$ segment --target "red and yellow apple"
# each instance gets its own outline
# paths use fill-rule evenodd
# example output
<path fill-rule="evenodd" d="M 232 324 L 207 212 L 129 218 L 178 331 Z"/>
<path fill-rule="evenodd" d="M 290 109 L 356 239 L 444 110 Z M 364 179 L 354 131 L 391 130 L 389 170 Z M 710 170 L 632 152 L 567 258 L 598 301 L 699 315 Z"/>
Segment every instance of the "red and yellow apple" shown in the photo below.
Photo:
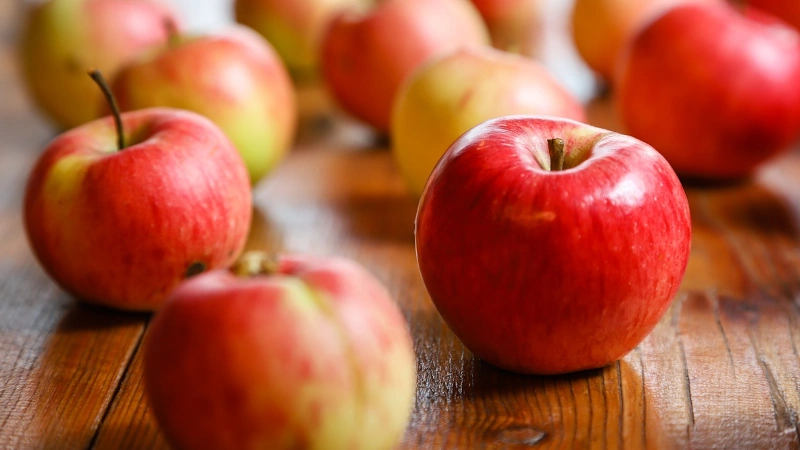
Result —
<path fill-rule="evenodd" d="M 372 5 L 375 0 L 234 0 L 236 21 L 255 29 L 272 44 L 287 66 L 294 74 L 305 76 L 312 74 L 317 70 L 319 62 L 319 48 L 324 31 L 332 18 L 342 10 L 353 9 L 365 9 Z"/>
<path fill-rule="evenodd" d="M 493 46 L 499 49 L 528 56 L 536 56 L 539 52 L 539 47 L 542 37 L 544 14 L 543 8 L 545 0 L 471 0 L 478 10 L 486 23 L 491 36 Z"/>
<path fill-rule="evenodd" d="M 582 121 L 586 118 L 582 105 L 542 66 L 531 59 L 486 47 L 460 49 L 426 64 L 411 75 L 398 93 L 393 112 L 391 127 L 393 155 L 412 193 L 420 195 L 435 164 L 453 142 L 466 131 L 482 122 L 496 117 L 515 114 L 535 114 L 557 116 Z"/>
<path fill-rule="evenodd" d="M 406 426 L 415 397 L 415 356 L 405 320 L 385 289 L 367 270 L 349 260 L 287 256 L 270 265 L 263 255 L 247 253 L 235 273 L 221 270 L 199 275 L 181 284 L 154 318 L 144 348 L 144 378 L 148 400 L 168 441 L 176 448 L 221 450 L 322 448 L 329 449 L 390 449 L 396 446 Z"/>
<path fill-rule="evenodd" d="M 690 249 L 691 227 L 688 202 L 679 180 L 665 159 L 653 148 L 634 138 L 569 120 L 536 116 L 512 116 L 489 120 L 468 131 L 447 150 L 428 181 L 419 206 L 416 222 L 416 249 L 420 271 L 435 306 L 454 333 L 477 357 L 507 370 L 538 374 L 556 374 L 606 366 L 628 353 L 653 329 L 671 304 L 686 269 Z"/>
<path fill-rule="evenodd" d="M 35 5 L 28 10 L 19 44 L 23 80 L 38 107 L 61 128 L 71 128 L 103 116 L 102 95 L 85 73 L 91 69 L 98 69 L 111 78 L 121 65 L 143 53 L 164 45 L 169 35 L 164 22 L 177 23 L 173 11 L 162 3 L 151 0 L 49 0 Z"/>
<path fill-rule="evenodd" d="M 337 101 L 345 110 L 381 131 L 389 131 L 392 105 L 396 94 L 406 77 L 428 59 L 451 51 L 462 46 L 490 44 L 488 32 L 477 10 L 466 0 L 383 0 L 374 8 L 364 13 L 342 13 L 333 20 L 324 37 L 322 48 L 322 72 L 327 85 Z"/>
<path fill-rule="evenodd" d="M 619 57 L 638 29 L 670 7 L 687 2 L 719 3 L 724 0 L 576 0 L 572 17 L 572 32 L 576 48 L 585 61 L 596 73 L 609 82 L 613 82 L 615 68 Z"/>
<path fill-rule="evenodd" d="M 159 108 L 143 110 L 96 120 L 62 134 L 50 143 L 39 158 L 28 180 L 24 200 L 24 225 L 32 250 L 44 269 L 61 287 L 79 300 L 120 309 L 145 311 L 157 309 L 172 289 L 186 277 L 205 270 L 229 266 L 238 256 L 246 241 L 251 219 L 251 193 L 246 170 L 240 156 L 222 132 L 206 118 L 187 111 Z"/>
<path fill-rule="evenodd" d="M 210 118 L 227 134 L 244 159 L 251 181 L 255 183 L 272 170 L 288 151 L 293 141 L 297 118 L 297 109 L 292 82 L 284 65 L 267 41 L 253 31 L 243 26 L 237 26 L 217 35 L 179 39 L 164 50 L 127 65 L 121 69 L 112 87 L 122 110 L 133 110 L 157 106 L 163 106 L 191 110 Z"/>
<path fill-rule="evenodd" d="M 623 58 L 617 84 L 620 116 L 627 132 L 653 146 L 664 155 L 679 174 L 708 179 L 729 179 L 747 176 L 772 156 L 789 148 L 800 135 L 800 34 L 790 27 L 751 8 L 747 17 L 728 4 L 687 4 L 673 8 L 643 29 L 633 41 L 629 53 Z"/>

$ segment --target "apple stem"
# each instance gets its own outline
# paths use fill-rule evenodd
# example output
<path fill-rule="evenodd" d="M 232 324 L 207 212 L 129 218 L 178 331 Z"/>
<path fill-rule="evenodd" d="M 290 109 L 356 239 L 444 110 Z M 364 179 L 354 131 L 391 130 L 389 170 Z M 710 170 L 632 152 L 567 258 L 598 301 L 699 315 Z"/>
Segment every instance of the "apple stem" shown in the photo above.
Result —
<path fill-rule="evenodd" d="M 172 48 L 178 45 L 179 41 L 179 34 L 178 30 L 177 25 L 174 20 L 170 17 L 165 17 L 163 23 L 164 21 L 164 26 L 167 32 L 167 36 L 168 38 L 167 43 L 168 47 Z"/>
<path fill-rule="evenodd" d="M 231 272 L 240 277 L 250 277 L 260 275 L 268 275 L 278 272 L 278 263 L 275 257 L 261 251 L 248 251 L 241 256 L 234 264 L 231 268 Z"/>
<path fill-rule="evenodd" d="M 563 140 L 564 139 L 556 138 L 547 140 L 550 158 L 550 171 L 561 171 L 564 169 L 565 149 L 565 144 Z"/>
<path fill-rule="evenodd" d="M 118 150 L 122 150 L 125 149 L 124 129 L 122 124 L 121 115 L 116 101 L 108 85 L 101 72 L 95 68 L 89 71 L 90 78 L 92 78 L 102 91 L 111 109 L 116 128 Z"/>

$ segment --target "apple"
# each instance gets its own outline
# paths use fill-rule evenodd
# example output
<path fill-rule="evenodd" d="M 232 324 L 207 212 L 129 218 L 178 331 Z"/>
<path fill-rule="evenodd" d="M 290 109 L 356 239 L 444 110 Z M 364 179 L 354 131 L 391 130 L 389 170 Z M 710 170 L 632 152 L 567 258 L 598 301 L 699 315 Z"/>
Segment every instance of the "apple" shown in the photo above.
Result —
<path fill-rule="evenodd" d="M 507 370 L 535 374 L 557 374 L 605 366 L 627 354 L 652 330 L 668 308 L 685 273 L 690 249 L 691 229 L 689 205 L 678 178 L 665 159 L 650 146 L 634 138 L 562 118 L 539 116 L 507 116 L 486 121 L 461 136 L 445 153 L 429 179 L 420 202 L 416 220 L 416 252 L 420 271 L 432 301 L 450 328 L 477 357 Z"/>
<path fill-rule="evenodd" d="M 539 45 L 542 38 L 542 32 L 544 16 L 544 0 L 471 0 L 480 13 L 487 25 L 491 36 L 493 46 L 499 49 L 528 56 L 536 56 L 539 52 Z"/>
<path fill-rule="evenodd" d="M 796 0 L 748 0 L 745 2 L 749 7 L 753 7 L 771 14 L 785 21 L 800 31 L 800 3 Z"/>
<path fill-rule="evenodd" d="M 609 82 L 613 82 L 615 69 L 618 59 L 626 46 L 640 28 L 667 9 L 679 4 L 690 2 L 719 3 L 724 0 L 575 0 L 572 18 L 572 32 L 576 48 L 585 61 L 596 73 Z"/>
<path fill-rule="evenodd" d="M 238 22 L 254 29 L 266 38 L 275 48 L 289 69 L 300 78 L 307 77 L 317 71 L 319 63 L 319 48 L 324 31 L 330 20 L 339 12 L 346 9 L 365 9 L 372 5 L 375 0 L 296 0 L 292 1 L 278 0 L 234 0 L 235 17 Z"/>
<path fill-rule="evenodd" d="M 234 272 L 219 270 L 199 275 L 180 285 L 153 319 L 144 347 L 144 379 L 148 398 L 156 418 L 168 441 L 177 449 L 288 449 L 309 448 L 344 449 L 394 449 L 409 420 L 415 389 L 415 356 L 405 320 L 381 283 L 359 265 L 346 259 L 285 256 L 273 264 L 261 253 L 246 253 Z"/>
<path fill-rule="evenodd" d="M 63 289 L 82 301 L 125 310 L 147 311 L 158 308 L 172 289 L 185 278 L 204 270 L 229 266 L 238 256 L 246 242 L 252 211 L 250 186 L 243 162 L 231 143 L 211 121 L 191 112 L 165 108 L 147 109 L 120 115 L 113 107 L 115 115 L 93 121 L 59 135 L 46 147 L 30 174 L 24 195 L 24 225 L 32 250 L 43 268 Z"/>
<path fill-rule="evenodd" d="M 177 23 L 174 12 L 163 3 L 150 0 L 48 0 L 29 8 L 19 40 L 19 50 L 23 80 L 38 107 L 58 126 L 64 129 L 72 128 L 102 116 L 102 95 L 85 73 L 95 67 L 112 78 L 121 65 L 144 52 L 151 51 L 167 43 L 168 33 L 165 22 Z"/>
<path fill-rule="evenodd" d="M 321 57 L 323 78 L 336 99 L 345 110 L 381 131 L 388 131 L 394 98 L 402 83 L 418 66 L 430 58 L 447 53 L 461 46 L 489 44 L 489 34 L 477 10 L 466 0 L 383 0 L 374 8 L 364 13 L 342 13 L 332 20 L 323 40 Z"/>
<path fill-rule="evenodd" d="M 751 9 L 748 17 L 726 4 L 686 4 L 673 8 L 643 29 L 632 42 L 630 50 L 622 60 L 617 85 L 620 116 L 627 132 L 657 148 L 680 174 L 705 179 L 733 179 L 748 176 L 762 163 L 774 155 L 789 148 L 800 134 L 800 36 L 796 31 L 772 18 Z"/>
<path fill-rule="evenodd" d="M 412 193 L 420 195 L 428 178 L 436 163 L 448 147 L 463 133 L 482 122 L 496 117 L 515 114 L 534 114 L 558 116 L 585 122 L 586 117 L 583 107 L 543 66 L 531 59 L 486 47 L 459 49 L 426 64 L 409 77 L 397 96 L 393 111 L 391 131 L 393 154 Z"/>
<path fill-rule="evenodd" d="M 128 64 L 121 69 L 112 87 L 122 110 L 133 110 L 158 106 L 181 108 L 199 113 L 211 119 L 227 134 L 244 159 L 252 184 L 270 172 L 288 151 L 293 141 L 297 118 L 297 108 L 293 85 L 285 66 L 267 41 L 253 31 L 243 26 L 235 26 L 217 35 L 177 38 L 164 50 Z"/>

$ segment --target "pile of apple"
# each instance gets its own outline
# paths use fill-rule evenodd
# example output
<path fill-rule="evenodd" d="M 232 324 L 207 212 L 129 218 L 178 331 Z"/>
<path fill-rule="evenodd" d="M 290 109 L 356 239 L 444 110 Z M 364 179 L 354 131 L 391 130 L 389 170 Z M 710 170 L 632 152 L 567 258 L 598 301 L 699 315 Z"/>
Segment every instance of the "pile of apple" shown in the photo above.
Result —
<path fill-rule="evenodd" d="M 414 354 L 406 322 L 382 285 L 362 267 L 347 260 L 243 252 L 252 212 L 251 188 L 270 174 L 292 147 L 298 114 L 293 83 L 318 78 L 345 112 L 388 135 L 399 171 L 420 201 L 415 227 L 417 256 L 422 277 L 438 312 L 469 349 L 484 360 L 513 371 L 547 374 L 601 367 L 623 357 L 651 331 L 671 303 L 687 266 L 692 231 L 688 203 L 677 174 L 710 179 L 741 178 L 793 143 L 800 133 L 800 38 L 798 32 L 756 6 L 800 23 L 796 0 L 752 0 L 745 8 L 719 0 L 576 0 L 572 30 L 578 51 L 609 85 L 628 135 L 589 126 L 583 105 L 535 58 L 544 0 L 232 0 L 238 25 L 215 35 L 188 35 L 166 0 L 47 0 L 31 8 L 20 42 L 23 73 L 35 104 L 65 132 L 48 144 L 33 170 L 25 193 L 25 225 L 33 251 L 48 274 L 77 299 L 118 309 L 157 311 L 145 347 L 145 378 L 149 401 L 167 437 L 177 448 L 392 448 L 403 432 L 414 399 Z"/>

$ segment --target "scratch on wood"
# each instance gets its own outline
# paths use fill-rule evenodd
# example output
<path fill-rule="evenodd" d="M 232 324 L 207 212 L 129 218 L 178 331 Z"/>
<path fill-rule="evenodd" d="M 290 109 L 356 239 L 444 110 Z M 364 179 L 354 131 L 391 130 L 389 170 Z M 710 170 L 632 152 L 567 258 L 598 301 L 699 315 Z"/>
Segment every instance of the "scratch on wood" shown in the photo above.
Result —
<path fill-rule="evenodd" d="M 604 377 L 605 370 L 600 372 L 603 400 L 605 415 L 605 425 L 603 428 L 603 448 L 606 449 L 608 448 L 608 437 L 609 413 L 609 408 L 606 391 L 605 382 L 605 375 Z"/>
<path fill-rule="evenodd" d="M 620 417 L 619 424 L 619 444 L 622 450 L 625 441 L 624 436 L 625 408 L 624 401 L 624 397 L 622 381 L 622 375 L 621 364 L 619 360 L 616 362 L 617 376 L 617 382 L 619 394 Z"/>
<path fill-rule="evenodd" d="M 732 353 L 727 335 L 721 322 L 720 311 L 719 298 L 715 291 L 710 290 L 705 293 L 713 308 L 714 319 L 718 329 L 722 337 L 734 379 L 736 379 L 736 370 Z"/>
<path fill-rule="evenodd" d="M 784 432 L 787 430 L 797 430 L 798 426 L 796 414 L 787 404 L 778 384 L 770 367 L 763 357 L 757 341 L 752 332 L 748 335 L 757 357 L 759 366 L 767 382 L 777 428 L 779 432 Z"/>
<path fill-rule="evenodd" d="M 122 386 L 127 376 L 129 375 L 131 367 L 138 352 L 142 350 L 142 344 L 151 319 L 147 319 L 147 320 L 139 335 L 123 371 L 122 372 L 118 382 L 103 412 L 87 449 L 94 449 L 98 438 L 105 422 L 109 415 L 116 400 L 122 389 Z"/>
<path fill-rule="evenodd" d="M 637 353 L 639 357 L 640 367 L 640 375 L 642 391 L 642 399 L 641 397 L 642 405 L 642 448 L 647 448 L 647 412 L 646 389 L 645 375 L 644 366 L 644 362 L 642 358 L 641 349 L 637 346 Z"/>
<path fill-rule="evenodd" d="M 594 417 L 593 404 L 594 402 L 592 398 L 592 391 L 591 386 L 590 377 L 586 377 L 585 380 L 587 387 L 587 392 L 589 395 L 589 400 L 588 404 L 589 412 L 589 424 L 588 435 L 593 437 L 593 421 Z"/>
<path fill-rule="evenodd" d="M 573 446 L 575 443 L 578 439 L 578 432 L 579 428 L 578 423 L 578 414 L 574 412 L 573 416 L 573 420 L 574 424 L 573 429 Z M 568 379 L 568 383 L 569 385 L 572 402 L 573 411 L 577 411 L 579 406 L 575 398 L 574 390 L 573 386 L 572 379 Z M 591 400 L 589 401 L 590 405 L 591 405 Z M 591 436 L 591 432 L 589 435 Z M 591 428 L 591 421 L 590 426 Z"/>
<path fill-rule="evenodd" d="M 691 383 L 688 370 L 688 363 L 686 359 L 685 348 L 679 333 L 677 337 L 680 355 L 683 366 L 685 389 L 685 399 L 689 414 L 690 427 L 694 427 L 695 423 L 695 417 L 691 389 Z"/>

